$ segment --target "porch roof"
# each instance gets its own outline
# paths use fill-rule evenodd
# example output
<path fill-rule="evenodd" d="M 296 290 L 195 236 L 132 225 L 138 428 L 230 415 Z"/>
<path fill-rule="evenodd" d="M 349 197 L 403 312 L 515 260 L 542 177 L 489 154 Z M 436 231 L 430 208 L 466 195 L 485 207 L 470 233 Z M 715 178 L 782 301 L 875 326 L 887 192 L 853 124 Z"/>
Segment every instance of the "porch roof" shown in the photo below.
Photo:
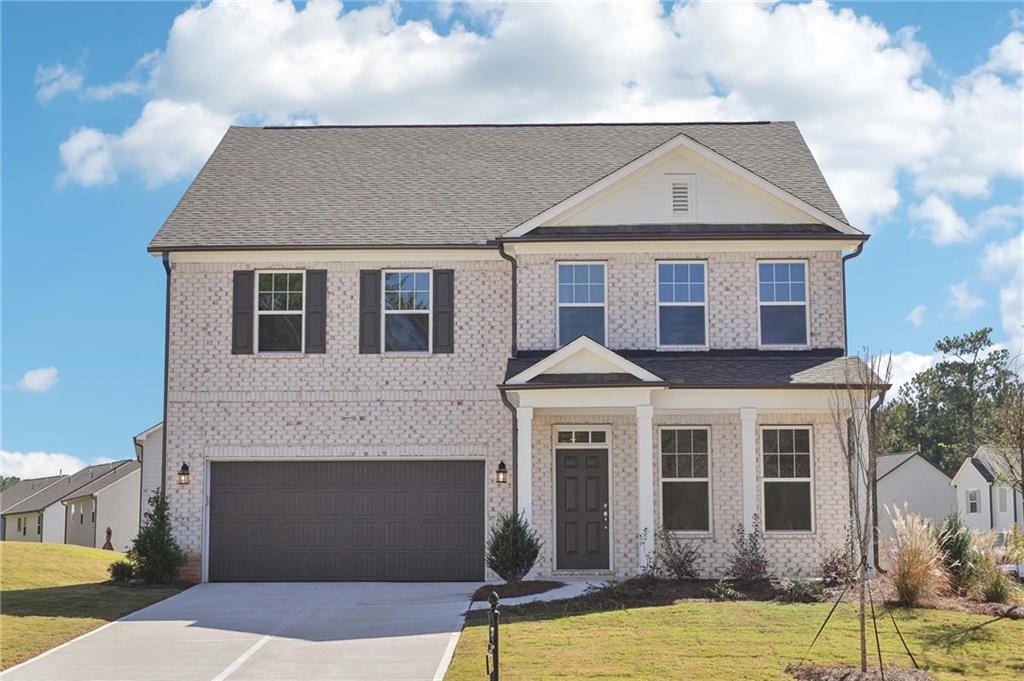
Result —
<path fill-rule="evenodd" d="M 745 350 L 717 350 L 690 352 L 663 352 L 639 350 L 612 350 L 616 354 L 662 379 L 659 384 L 675 388 L 828 388 L 845 385 L 869 370 L 859 357 L 845 357 L 841 348 L 801 351 Z M 615 373 L 542 373 L 522 384 L 509 384 L 510 380 L 556 351 L 524 351 L 508 361 L 503 389 L 570 387 L 614 387 L 653 386 L 659 383 L 641 381 L 629 374 Z"/>

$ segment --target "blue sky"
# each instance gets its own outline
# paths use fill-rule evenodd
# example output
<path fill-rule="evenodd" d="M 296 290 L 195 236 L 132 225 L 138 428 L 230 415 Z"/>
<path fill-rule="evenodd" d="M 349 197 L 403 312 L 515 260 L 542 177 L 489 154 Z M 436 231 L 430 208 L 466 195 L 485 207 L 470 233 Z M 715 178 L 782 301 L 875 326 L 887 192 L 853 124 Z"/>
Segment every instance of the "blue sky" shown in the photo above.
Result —
<path fill-rule="evenodd" d="M 34 474 L 47 467 L 133 456 L 129 437 L 161 419 L 164 270 L 144 249 L 228 124 L 757 119 L 797 120 L 853 223 L 873 233 L 865 252 L 848 271 L 850 347 L 898 353 L 902 373 L 927 366 L 935 339 L 989 324 L 1001 342 L 1019 347 L 1021 314 L 1021 15 L 1012 3 L 912 3 L 781 6 L 515 5 L 511 7 L 416 4 L 410 6 L 238 3 L 230 7 L 165 3 L 2 4 L 2 382 L 2 444 L 5 473 Z"/>

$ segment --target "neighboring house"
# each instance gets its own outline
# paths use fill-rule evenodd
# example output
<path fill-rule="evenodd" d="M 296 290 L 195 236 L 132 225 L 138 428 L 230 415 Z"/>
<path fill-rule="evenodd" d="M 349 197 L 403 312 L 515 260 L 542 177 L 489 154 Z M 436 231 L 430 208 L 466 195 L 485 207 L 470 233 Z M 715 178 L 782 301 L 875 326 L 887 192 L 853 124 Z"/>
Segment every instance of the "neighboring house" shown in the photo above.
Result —
<path fill-rule="evenodd" d="M 52 543 L 80 543 L 67 541 L 68 518 L 70 507 L 65 508 L 65 501 L 79 498 L 81 490 L 95 483 L 110 480 L 119 467 L 135 463 L 130 461 L 116 461 L 87 467 L 71 475 L 61 475 L 57 480 L 17 503 L 3 510 L 4 521 L 8 528 L 15 527 L 15 534 L 6 538 L 10 540 Z M 93 506 L 86 510 L 76 505 L 74 510 L 76 520 L 84 510 L 91 517 Z M 133 509 L 130 513 L 137 518 L 138 510 Z M 78 523 L 84 523 L 84 516 Z"/>
<path fill-rule="evenodd" d="M 992 449 L 984 445 L 979 447 L 974 456 L 967 458 L 954 476 L 952 482 L 955 487 L 958 510 L 966 525 L 974 530 L 981 531 L 993 530 L 1003 532 L 1011 530 L 1014 524 L 1024 524 L 1024 499 L 1019 491 L 1000 481 L 998 475 L 999 465 Z"/>
<path fill-rule="evenodd" d="M 7 516 L 1 514 L 6 514 L 9 509 L 60 480 L 64 476 L 58 475 L 49 477 L 21 480 L 0 493 L 0 540 L 8 539 Z M 37 527 L 28 520 L 36 520 L 28 516 L 32 514 L 19 514 L 11 518 L 11 540 L 15 540 L 15 533 L 19 536 L 21 540 L 28 540 L 31 535 L 33 541 L 37 541 Z"/>
<path fill-rule="evenodd" d="M 111 545 L 114 550 L 125 551 L 130 547 L 139 530 L 139 492 L 142 465 L 136 461 L 125 461 L 105 475 L 99 477 L 69 495 L 62 500 L 66 510 L 66 543 L 101 548 L 105 546 L 107 539 L 106 530 L 111 529 Z"/>
<path fill-rule="evenodd" d="M 703 576 L 724 575 L 736 525 L 762 528 L 773 573 L 816 575 L 824 551 L 844 545 L 849 519 L 847 468 L 829 409 L 831 390 L 865 368 L 846 355 L 844 263 L 859 253 L 867 237 L 848 223 L 795 124 L 787 122 L 738 124 L 534 125 L 230 128 L 149 246 L 167 270 L 166 462 L 163 473 L 176 538 L 190 558 L 185 576 L 205 580 L 483 580 L 485 535 L 500 513 L 519 511 L 545 541 L 534 575 L 631 575 L 646 563 L 659 527 L 701 547 Z"/>
<path fill-rule="evenodd" d="M 137 460 L 141 465 L 140 501 L 139 506 L 140 526 L 143 514 L 149 509 L 148 504 L 152 494 L 160 489 L 163 466 L 162 452 L 163 448 L 163 423 L 158 423 L 133 437 L 133 443 L 136 453 Z"/>
<path fill-rule="evenodd" d="M 956 493 L 948 476 L 916 452 L 904 452 L 877 456 L 877 486 L 878 526 L 882 536 L 892 538 L 894 534 L 892 519 L 890 513 L 894 508 L 905 509 L 930 521 L 935 524 L 956 507 Z"/>

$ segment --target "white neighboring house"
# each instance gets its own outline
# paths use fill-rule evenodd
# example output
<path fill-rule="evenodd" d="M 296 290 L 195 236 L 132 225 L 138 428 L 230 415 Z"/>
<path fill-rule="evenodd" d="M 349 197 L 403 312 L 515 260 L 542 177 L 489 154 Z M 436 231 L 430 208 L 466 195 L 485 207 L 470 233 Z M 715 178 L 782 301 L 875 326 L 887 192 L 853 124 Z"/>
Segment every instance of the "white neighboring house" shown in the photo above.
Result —
<path fill-rule="evenodd" d="M 140 502 L 139 506 L 140 526 L 142 516 L 148 508 L 148 502 L 152 494 L 160 488 L 163 465 L 163 423 L 160 422 L 134 436 L 133 441 L 137 459 L 141 466 Z"/>
<path fill-rule="evenodd" d="M 957 506 L 966 526 L 973 530 L 982 531 L 994 530 L 1000 532 L 1009 531 L 1015 523 L 1019 525 L 1024 523 L 1024 507 L 1021 493 L 998 480 L 998 464 L 991 447 L 983 446 L 979 447 L 975 455 L 965 460 L 953 478 L 953 484 L 956 490 Z"/>
<path fill-rule="evenodd" d="M 956 492 L 948 476 L 916 452 L 903 452 L 878 456 L 877 462 L 877 483 L 878 527 L 883 537 L 894 537 L 893 524 L 888 509 L 906 506 L 908 510 L 934 523 L 956 508 Z"/>
<path fill-rule="evenodd" d="M 120 465 L 77 490 L 62 500 L 66 514 L 66 527 L 64 543 L 104 549 L 107 539 L 107 529 L 111 531 L 111 549 L 119 551 L 128 551 L 139 530 L 139 496 L 141 465 L 136 461 L 122 461 Z"/>

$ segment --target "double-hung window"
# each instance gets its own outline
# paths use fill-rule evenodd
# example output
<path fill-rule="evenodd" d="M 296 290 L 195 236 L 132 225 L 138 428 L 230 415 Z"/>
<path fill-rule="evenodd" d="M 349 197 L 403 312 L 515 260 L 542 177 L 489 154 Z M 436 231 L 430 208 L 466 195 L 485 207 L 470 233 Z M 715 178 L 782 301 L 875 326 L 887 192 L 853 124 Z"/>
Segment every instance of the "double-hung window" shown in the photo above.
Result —
<path fill-rule="evenodd" d="M 42 531 L 43 518 L 42 514 L 38 514 L 40 515 L 37 515 L 37 535 L 41 535 Z"/>
<path fill-rule="evenodd" d="M 384 270 L 383 275 L 383 313 L 382 317 L 384 346 L 384 352 L 431 352 L 431 270 L 413 270 L 391 271 Z"/>
<path fill-rule="evenodd" d="M 979 506 L 980 494 L 978 489 L 971 489 L 966 492 L 967 513 L 971 514 L 975 514 L 979 513 Z"/>
<path fill-rule="evenodd" d="M 606 316 L 605 312 L 606 290 L 605 263 L 592 263 L 575 262 L 557 264 L 558 287 L 557 296 L 558 318 L 558 338 L 559 346 L 564 346 L 584 334 L 601 344 L 605 343 Z"/>
<path fill-rule="evenodd" d="M 682 347 L 701 348 L 706 347 L 707 316 L 706 312 L 707 270 L 705 262 L 660 262 L 657 267 L 658 323 L 658 347 Z"/>
<path fill-rule="evenodd" d="M 762 429 L 763 489 L 764 531 L 796 532 L 813 532 L 813 501 L 812 488 L 811 433 L 808 427 L 784 428 L 771 427 Z"/>
<path fill-rule="evenodd" d="M 689 428 L 663 428 L 660 432 L 660 442 L 663 528 L 671 531 L 710 532 L 710 522 L 709 429 L 701 427 Z"/>
<path fill-rule="evenodd" d="M 304 313 L 304 285 L 305 273 L 301 271 L 281 272 L 257 272 L 257 287 L 256 324 L 257 352 L 303 353 Z"/>
<path fill-rule="evenodd" d="M 807 261 L 760 261 L 758 265 L 758 281 L 760 342 L 762 346 L 806 346 L 808 342 Z"/>

